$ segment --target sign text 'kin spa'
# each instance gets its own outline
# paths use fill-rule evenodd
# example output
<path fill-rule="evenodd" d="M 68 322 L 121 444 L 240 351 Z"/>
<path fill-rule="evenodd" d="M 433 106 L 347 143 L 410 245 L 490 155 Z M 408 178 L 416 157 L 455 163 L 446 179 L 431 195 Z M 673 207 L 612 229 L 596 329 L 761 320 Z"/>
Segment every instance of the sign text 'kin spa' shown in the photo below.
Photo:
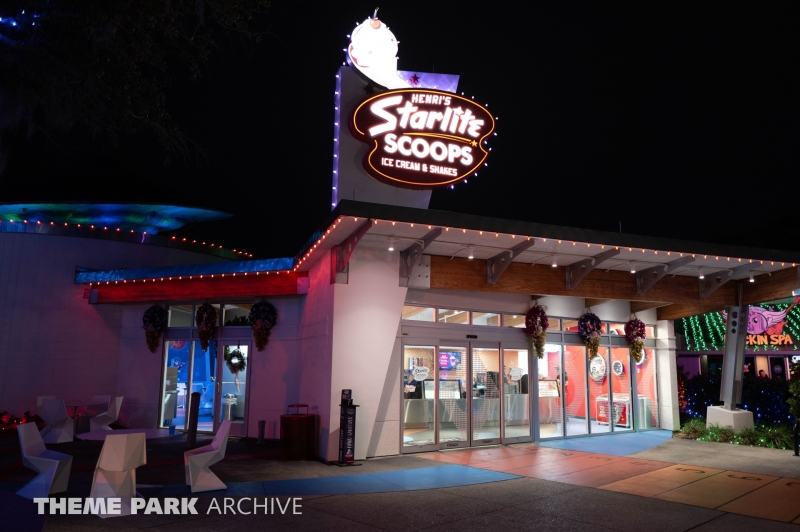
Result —
<path fill-rule="evenodd" d="M 384 92 L 368 97 L 355 108 L 349 123 L 351 133 L 359 140 L 372 147 L 362 163 L 369 174 L 380 181 L 397 187 L 424 189 L 447 186 L 469 177 L 484 163 L 489 153 L 485 144 L 486 138 L 494 132 L 495 120 L 487 109 L 471 100 L 452 93 L 428 89 L 398 89 Z"/>

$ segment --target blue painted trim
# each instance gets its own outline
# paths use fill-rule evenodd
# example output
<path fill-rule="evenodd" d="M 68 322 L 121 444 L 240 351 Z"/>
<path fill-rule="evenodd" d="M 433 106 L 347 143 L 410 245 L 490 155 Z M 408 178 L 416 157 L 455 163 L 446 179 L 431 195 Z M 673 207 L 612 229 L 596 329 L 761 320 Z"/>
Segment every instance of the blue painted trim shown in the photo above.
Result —
<path fill-rule="evenodd" d="M 168 267 L 93 271 L 82 269 L 76 271 L 75 280 L 76 284 L 130 280 L 206 275 L 284 271 L 290 271 L 295 263 L 293 258 L 280 258 L 278 259 L 270 259 L 184 265 Z"/>

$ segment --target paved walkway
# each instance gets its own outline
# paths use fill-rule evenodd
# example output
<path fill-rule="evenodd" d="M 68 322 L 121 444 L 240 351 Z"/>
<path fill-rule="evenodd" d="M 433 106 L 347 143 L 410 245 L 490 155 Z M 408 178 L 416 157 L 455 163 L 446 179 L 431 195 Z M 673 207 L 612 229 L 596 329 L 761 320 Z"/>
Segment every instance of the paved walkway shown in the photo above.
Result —
<path fill-rule="evenodd" d="M 280 462 L 255 453 L 232 456 L 212 468 L 228 485 L 227 491 L 196 494 L 198 516 L 137 515 L 102 520 L 92 515 L 48 515 L 45 530 L 96 530 L 245 531 L 265 528 L 298 532 L 305 530 L 585 530 L 673 531 L 800 530 L 795 523 L 800 523 L 800 460 L 789 452 L 674 439 L 665 440 L 665 432 L 596 437 L 536 445 L 526 444 L 429 453 L 369 460 L 359 467 L 340 468 L 315 462 Z M 181 482 L 182 466 L 165 455 L 136 472 L 142 494 L 148 497 L 191 496 Z M 224 507 L 223 497 L 276 497 L 285 502 L 289 496 L 301 497 L 302 515 L 268 514 L 246 515 L 208 511 L 212 503 Z M 68 497 L 87 497 L 91 460 L 88 455 L 71 479 Z M 0 492 L 27 480 L 26 473 L 8 464 Z M 253 511 L 253 500 L 244 500 L 238 511 Z M 156 446 L 152 453 L 168 453 L 168 446 Z M 586 445 L 593 453 L 573 448 Z"/>

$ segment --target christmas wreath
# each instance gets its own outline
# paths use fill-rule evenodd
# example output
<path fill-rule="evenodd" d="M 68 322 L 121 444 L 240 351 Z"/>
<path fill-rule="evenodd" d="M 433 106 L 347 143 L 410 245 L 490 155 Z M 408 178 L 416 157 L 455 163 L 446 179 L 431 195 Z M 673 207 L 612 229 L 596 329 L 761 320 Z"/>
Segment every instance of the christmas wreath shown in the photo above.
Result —
<path fill-rule="evenodd" d="M 644 351 L 644 341 L 646 337 L 646 331 L 645 324 L 634 316 L 634 318 L 630 320 L 625 324 L 624 328 L 626 340 L 628 341 L 631 356 L 633 357 L 637 364 L 641 362 Z"/>
<path fill-rule="evenodd" d="M 158 305 L 153 305 L 144 312 L 142 320 L 145 331 L 146 341 L 148 349 L 151 353 L 155 353 L 158 348 L 160 336 L 167 330 L 168 320 L 166 309 Z"/>
<path fill-rule="evenodd" d="M 578 333 L 581 340 L 587 348 L 587 354 L 590 359 L 597 355 L 598 349 L 600 344 L 601 322 L 599 318 L 589 310 L 578 319 Z"/>
<path fill-rule="evenodd" d="M 232 350 L 226 347 L 224 355 L 224 359 L 228 368 L 234 375 L 246 370 L 246 358 L 239 348 L 236 348 Z"/>
<path fill-rule="evenodd" d="M 546 340 L 546 332 L 549 326 L 549 321 L 544 309 L 536 304 L 526 313 L 525 326 L 526 332 L 531 336 L 537 356 L 541 359 L 544 357 L 544 348 Z"/>
<path fill-rule="evenodd" d="M 253 334 L 254 341 L 258 351 L 263 351 L 267 343 L 271 332 L 271 328 L 276 324 L 277 318 L 277 311 L 275 307 L 267 301 L 263 300 L 252 305 L 249 315 L 249 321 Z"/>
<path fill-rule="evenodd" d="M 210 304 L 206 303 L 197 307 L 195 320 L 198 331 L 198 335 L 202 350 L 206 351 L 209 346 L 209 342 L 215 338 L 217 333 L 217 310 Z"/>

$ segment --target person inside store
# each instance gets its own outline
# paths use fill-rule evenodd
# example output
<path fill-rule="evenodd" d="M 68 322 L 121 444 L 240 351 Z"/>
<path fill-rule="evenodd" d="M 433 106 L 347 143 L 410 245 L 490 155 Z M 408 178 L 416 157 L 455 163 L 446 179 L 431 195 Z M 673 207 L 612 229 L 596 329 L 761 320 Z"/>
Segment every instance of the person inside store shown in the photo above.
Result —
<path fill-rule="evenodd" d="M 404 374 L 404 383 L 405 399 L 422 399 L 422 386 L 420 381 L 416 381 L 412 370 Z"/>
<path fill-rule="evenodd" d="M 766 373 L 762 368 L 760 371 L 759 369 L 758 376 L 760 378 L 764 378 L 764 379 L 768 378 L 767 374 Z"/>

